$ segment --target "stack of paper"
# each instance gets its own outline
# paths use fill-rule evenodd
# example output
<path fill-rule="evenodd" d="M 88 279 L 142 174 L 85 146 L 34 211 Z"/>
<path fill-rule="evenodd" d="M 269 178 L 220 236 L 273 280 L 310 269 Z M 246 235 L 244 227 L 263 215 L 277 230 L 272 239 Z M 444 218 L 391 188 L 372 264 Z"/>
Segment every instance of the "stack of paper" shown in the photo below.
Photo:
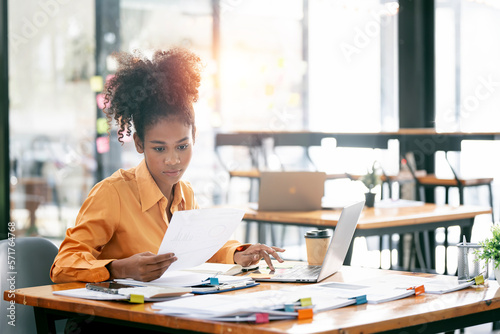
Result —
<path fill-rule="evenodd" d="M 218 279 L 219 284 L 241 284 L 254 281 L 250 278 L 243 276 L 215 275 L 180 270 L 170 272 L 155 280 L 147 282 L 138 281 L 130 279 L 116 279 L 115 281 L 119 283 L 130 285 L 155 286 L 180 287 L 193 287 L 207 284 L 207 279 L 214 277 Z"/>
<path fill-rule="evenodd" d="M 325 294 L 324 291 L 312 289 L 297 289 L 287 290 L 284 289 L 280 290 L 268 290 L 236 295 L 219 295 L 221 294 L 197 296 L 192 299 L 179 299 L 165 302 L 155 303 L 152 307 L 162 314 L 223 321 L 246 321 L 256 314 L 262 313 L 266 313 L 270 316 L 270 320 L 277 318 L 293 318 L 297 317 L 297 312 L 286 310 L 285 305 L 291 305 L 303 298 L 311 298 L 313 311 L 318 312 L 354 304 L 357 301 L 344 298 L 338 298 L 331 294 Z"/>

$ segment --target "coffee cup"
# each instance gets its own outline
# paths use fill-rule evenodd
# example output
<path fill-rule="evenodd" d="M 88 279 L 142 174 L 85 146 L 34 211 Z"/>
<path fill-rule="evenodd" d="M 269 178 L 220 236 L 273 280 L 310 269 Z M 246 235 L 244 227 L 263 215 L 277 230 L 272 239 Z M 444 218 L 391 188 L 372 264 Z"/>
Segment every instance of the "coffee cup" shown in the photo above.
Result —
<path fill-rule="evenodd" d="M 331 234 L 329 230 L 311 230 L 306 232 L 304 236 L 306 241 L 307 257 L 309 265 L 320 265 L 322 264 L 330 242 Z"/>

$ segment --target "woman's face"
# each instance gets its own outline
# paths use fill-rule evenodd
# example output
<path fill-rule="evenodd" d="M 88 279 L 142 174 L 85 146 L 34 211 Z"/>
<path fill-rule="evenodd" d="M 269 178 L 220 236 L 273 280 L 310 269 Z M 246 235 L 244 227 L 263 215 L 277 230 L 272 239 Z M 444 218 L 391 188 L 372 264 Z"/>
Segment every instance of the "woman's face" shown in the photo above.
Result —
<path fill-rule="evenodd" d="M 168 199 L 173 185 L 179 181 L 187 168 L 190 162 L 192 155 L 193 138 L 192 137 L 192 125 L 186 125 L 184 122 L 172 117 L 161 118 L 157 123 L 146 128 L 144 135 L 144 143 L 140 140 L 136 133 L 134 133 L 134 139 L 137 151 L 144 154 L 145 160 L 149 171 L 162 192 Z"/>

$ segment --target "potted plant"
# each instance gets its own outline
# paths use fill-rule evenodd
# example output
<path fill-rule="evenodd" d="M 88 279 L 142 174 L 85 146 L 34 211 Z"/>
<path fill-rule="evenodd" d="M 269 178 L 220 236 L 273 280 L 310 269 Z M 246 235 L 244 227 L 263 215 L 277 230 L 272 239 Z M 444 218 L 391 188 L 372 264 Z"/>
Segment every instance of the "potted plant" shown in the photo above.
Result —
<path fill-rule="evenodd" d="M 491 228 L 492 236 L 479 243 L 481 247 L 480 249 L 476 250 L 475 254 L 477 260 L 490 260 L 493 265 L 493 269 L 497 280 L 500 280 L 500 225 L 496 225 L 494 224 Z"/>
<path fill-rule="evenodd" d="M 374 207 L 375 197 L 376 194 L 372 192 L 372 189 L 377 185 L 381 183 L 381 179 L 379 174 L 377 173 L 376 162 L 374 162 L 372 166 L 368 169 L 366 174 L 362 176 L 361 181 L 368 189 L 368 192 L 364 194 L 366 199 L 365 204 L 368 207 Z"/>

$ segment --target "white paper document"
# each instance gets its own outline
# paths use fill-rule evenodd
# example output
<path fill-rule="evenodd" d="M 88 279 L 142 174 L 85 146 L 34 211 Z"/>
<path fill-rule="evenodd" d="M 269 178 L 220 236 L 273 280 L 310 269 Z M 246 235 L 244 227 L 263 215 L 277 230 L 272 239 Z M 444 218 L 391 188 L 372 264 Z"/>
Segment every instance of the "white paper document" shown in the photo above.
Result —
<path fill-rule="evenodd" d="M 474 281 L 462 283 L 458 283 L 457 277 L 419 277 L 407 275 L 386 275 L 388 276 L 383 276 L 370 280 L 370 283 L 376 286 L 391 286 L 395 288 L 404 289 L 414 286 L 424 285 L 425 293 L 436 294 L 440 294 L 447 293 L 467 288 L 474 285 Z"/>
<path fill-rule="evenodd" d="M 353 284 L 338 282 L 329 282 L 315 285 L 319 288 L 331 290 L 331 294 L 341 298 L 351 298 L 362 295 L 365 295 L 368 303 L 375 304 L 406 298 L 415 294 L 414 290 L 399 289 L 388 285 L 369 285 Z"/>
<path fill-rule="evenodd" d="M 234 232 L 244 216 L 245 211 L 240 209 L 226 208 L 209 208 L 193 210 L 179 211 L 174 213 L 157 254 L 174 253 L 178 260 L 171 264 L 164 275 L 173 271 L 197 266 L 205 262 L 209 259 L 221 248 Z"/>
<path fill-rule="evenodd" d="M 149 282 L 145 282 L 129 279 L 115 279 L 116 282 L 129 285 L 148 286 L 171 287 L 192 287 L 201 285 L 207 283 L 207 279 L 215 275 L 204 273 L 198 273 L 182 270 L 165 273 L 162 277 Z M 253 281 L 250 277 L 242 276 L 216 275 L 220 284 L 234 284 L 243 283 L 249 281 Z"/>

